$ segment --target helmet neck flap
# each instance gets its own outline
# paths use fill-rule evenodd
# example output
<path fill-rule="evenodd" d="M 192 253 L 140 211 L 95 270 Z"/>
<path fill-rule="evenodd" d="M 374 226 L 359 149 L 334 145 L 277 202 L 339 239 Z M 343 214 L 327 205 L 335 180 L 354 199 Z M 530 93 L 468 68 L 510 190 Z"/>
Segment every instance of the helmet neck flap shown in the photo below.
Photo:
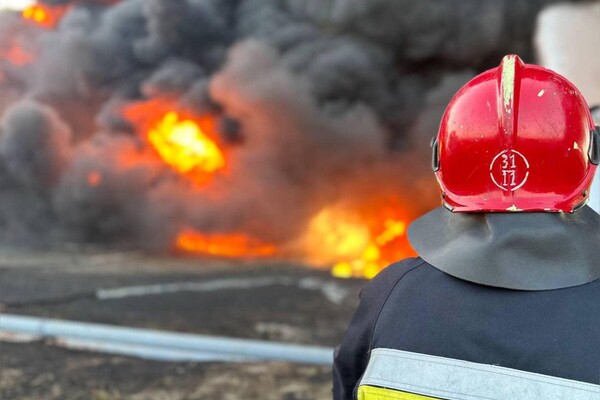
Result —
<path fill-rule="evenodd" d="M 408 235 L 412 245 L 422 258 L 436 268 L 457 278 L 484 285 L 519 290 L 546 290 L 566 288 L 585 284 L 600 278 L 600 215 L 586 206 L 574 213 L 451 213 L 443 207 L 437 208 L 413 222 L 409 228 Z"/>

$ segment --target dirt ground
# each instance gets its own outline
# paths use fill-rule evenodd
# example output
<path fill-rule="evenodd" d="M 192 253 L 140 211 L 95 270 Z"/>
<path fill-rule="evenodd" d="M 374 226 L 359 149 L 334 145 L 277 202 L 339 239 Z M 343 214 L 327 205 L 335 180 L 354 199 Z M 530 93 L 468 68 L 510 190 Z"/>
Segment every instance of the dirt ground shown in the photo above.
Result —
<path fill-rule="evenodd" d="M 98 249 L 65 248 L 40 250 L 0 248 L 0 310 L 5 313 L 224 336 L 268 340 L 333 347 L 338 344 L 357 303 L 358 292 L 366 282 L 360 280 L 339 280 L 331 277 L 328 272 L 285 263 L 159 257 L 137 253 L 103 251 Z M 0 345 L 0 399 L 318 399 L 331 398 L 331 366 L 301 365 L 277 362 L 229 363 L 169 363 L 66 349 L 44 342 L 17 343 L 2 341 Z"/>
<path fill-rule="evenodd" d="M 145 400 L 221 399 L 225 400 L 242 399 L 286 400 L 331 399 L 331 367 L 298 365 L 283 363 L 176 363 L 156 362 L 131 358 L 65 350 L 40 343 L 19 344 L 1 343 L 0 399 L 47 400 L 77 399 L 86 400 L 116 400 L 120 399 Z"/>

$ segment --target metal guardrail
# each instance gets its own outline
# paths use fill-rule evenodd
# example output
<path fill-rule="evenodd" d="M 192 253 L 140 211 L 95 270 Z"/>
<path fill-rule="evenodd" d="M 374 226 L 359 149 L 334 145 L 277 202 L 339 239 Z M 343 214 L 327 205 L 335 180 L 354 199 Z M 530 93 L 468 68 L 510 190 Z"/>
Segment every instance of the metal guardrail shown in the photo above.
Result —
<path fill-rule="evenodd" d="M 333 350 L 325 347 L 302 345 L 246 339 L 240 339 L 137 328 L 82 322 L 60 320 L 5 314 L 0 314 L 0 338 L 8 339 L 12 338 L 49 339 L 64 347 L 117 354 L 164 361 L 225 361 L 234 362 L 268 360 L 307 364 L 330 365 L 333 359 Z"/>

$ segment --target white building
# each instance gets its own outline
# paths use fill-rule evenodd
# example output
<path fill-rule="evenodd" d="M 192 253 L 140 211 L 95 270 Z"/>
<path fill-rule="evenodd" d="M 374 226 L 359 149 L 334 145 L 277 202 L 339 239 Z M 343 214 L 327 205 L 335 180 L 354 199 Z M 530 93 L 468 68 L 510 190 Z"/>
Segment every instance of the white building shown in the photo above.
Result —
<path fill-rule="evenodd" d="M 600 0 L 592 3 L 574 4 L 561 4 L 549 7 L 540 14 L 537 27 L 535 40 L 539 63 L 561 74 L 571 81 L 580 89 L 590 106 L 600 105 L 600 7 Z M 600 171 L 598 171 L 590 195 L 589 205 L 600 213 Z M 595 122 L 600 126 L 600 121 Z"/>

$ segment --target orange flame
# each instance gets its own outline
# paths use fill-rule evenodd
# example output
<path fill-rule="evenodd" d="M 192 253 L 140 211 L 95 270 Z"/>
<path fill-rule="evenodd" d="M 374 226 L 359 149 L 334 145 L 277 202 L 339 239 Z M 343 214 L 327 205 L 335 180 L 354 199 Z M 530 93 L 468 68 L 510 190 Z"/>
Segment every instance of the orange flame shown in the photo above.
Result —
<path fill-rule="evenodd" d="M 22 17 L 27 20 L 35 24 L 44 28 L 52 28 L 56 27 L 60 20 L 69 9 L 71 6 L 50 6 L 38 3 L 36 3 L 28 7 L 22 11 Z"/>
<path fill-rule="evenodd" d="M 191 229 L 184 229 L 178 235 L 176 241 L 176 247 L 180 250 L 191 253 L 230 257 L 241 257 L 245 256 L 252 257 L 272 256 L 276 251 L 276 246 L 264 243 L 243 234 L 203 234 Z"/>
<path fill-rule="evenodd" d="M 93 171 L 87 174 L 86 180 L 89 186 L 91 187 L 95 187 L 99 186 L 102 182 L 102 176 L 100 172 L 96 171 Z"/>
<path fill-rule="evenodd" d="M 18 66 L 24 66 L 30 64 L 34 61 L 35 57 L 32 53 L 30 53 L 25 50 L 20 46 L 14 43 L 6 52 L 3 52 L 2 56 L 12 64 Z"/>
<path fill-rule="evenodd" d="M 205 180 L 207 176 L 225 167 L 225 157 L 215 142 L 205 134 L 197 123 L 191 120 L 182 120 L 176 112 L 169 112 L 148 132 L 147 139 L 164 161 L 175 170 L 182 174 L 187 174 L 193 177 L 196 182 Z"/>
<path fill-rule="evenodd" d="M 314 263 L 334 263 L 331 271 L 332 275 L 341 278 L 360 277 L 370 279 L 392 262 L 415 254 L 408 243 L 405 234 L 407 225 L 404 219 L 396 216 L 387 218 L 383 212 L 379 217 L 369 218 L 331 207 L 323 210 L 312 219 L 307 230 L 307 242 L 310 261 Z"/>
<path fill-rule="evenodd" d="M 134 126 L 140 135 L 150 146 L 153 151 L 163 163 L 198 186 L 204 187 L 217 172 L 223 172 L 227 166 L 226 153 L 221 148 L 218 139 L 218 130 L 215 118 L 207 115 L 199 117 L 188 111 L 174 108 L 171 100 L 167 98 L 156 98 L 129 104 L 123 108 L 123 116 Z"/>

